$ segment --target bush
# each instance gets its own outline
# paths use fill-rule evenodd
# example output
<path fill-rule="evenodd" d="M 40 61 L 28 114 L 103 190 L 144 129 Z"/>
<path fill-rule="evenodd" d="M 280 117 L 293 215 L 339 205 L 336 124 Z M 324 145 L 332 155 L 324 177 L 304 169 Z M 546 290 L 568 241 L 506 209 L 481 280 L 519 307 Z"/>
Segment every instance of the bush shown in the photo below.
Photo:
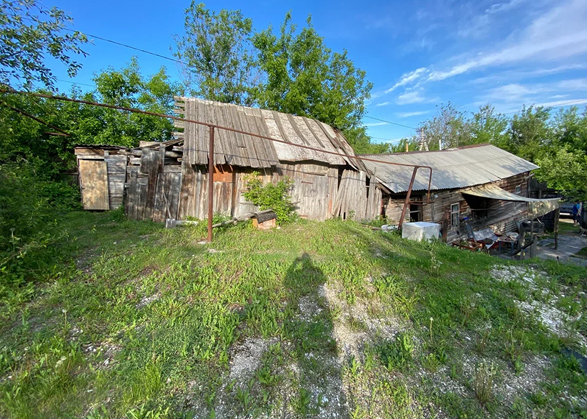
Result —
<path fill-rule="evenodd" d="M 44 179 L 38 175 L 31 164 L 20 163 L 0 164 L 0 285 L 19 285 L 26 282 L 32 271 L 31 266 L 39 267 L 42 262 L 33 256 L 34 251 L 42 248 L 46 248 L 58 238 L 55 227 L 60 211 L 79 208 L 79 195 L 74 186 L 63 182 L 56 182 Z"/>
<path fill-rule="evenodd" d="M 288 178 L 281 180 L 275 184 L 270 183 L 264 186 L 258 172 L 254 172 L 245 178 L 247 190 L 244 194 L 245 199 L 251 202 L 262 210 L 272 209 L 276 214 L 278 224 L 282 224 L 293 220 L 295 208 L 290 199 L 289 192 L 292 188 L 293 182 Z"/>

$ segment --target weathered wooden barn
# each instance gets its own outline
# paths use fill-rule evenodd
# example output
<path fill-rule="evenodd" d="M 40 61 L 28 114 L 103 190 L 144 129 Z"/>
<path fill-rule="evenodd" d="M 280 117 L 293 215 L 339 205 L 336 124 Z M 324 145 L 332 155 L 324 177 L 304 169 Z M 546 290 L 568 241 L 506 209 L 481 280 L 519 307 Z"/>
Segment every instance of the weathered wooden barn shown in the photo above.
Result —
<path fill-rule="evenodd" d="M 405 213 L 404 221 L 428 221 L 442 224 L 444 239 L 450 243 L 466 234 L 465 224 L 469 224 L 474 230 L 490 227 L 497 233 L 513 231 L 517 228 L 517 222 L 538 217 L 557 208 L 557 200 L 528 198 L 528 184 L 531 177 L 531 171 L 538 168 L 536 165 L 497 147 L 487 144 L 476 145 L 438 151 L 400 153 L 368 156 L 389 162 L 433 167 L 430 203 L 426 205 L 421 204 L 426 200 L 430 171 L 422 168 L 418 170 L 410 197 L 410 204 Z M 399 222 L 414 168 L 366 161 L 364 163 L 384 187 L 382 201 L 382 214 L 392 222 Z"/>
<path fill-rule="evenodd" d="M 291 195 L 298 214 L 305 219 L 322 220 L 337 217 L 369 220 L 381 215 L 381 189 L 361 160 L 357 159 L 351 147 L 339 130 L 313 119 L 278 112 L 190 98 L 176 98 L 176 113 L 183 118 L 232 129 L 238 132 L 215 128 L 214 166 L 214 212 L 234 218 L 257 209 L 243 198 L 246 187 L 246 177 L 256 171 L 264 182 L 275 182 L 287 177 L 293 181 Z M 207 218 L 208 198 L 208 164 L 209 130 L 207 126 L 176 120 L 176 139 L 162 143 L 143 143 L 139 148 L 126 151 L 126 173 L 124 199 L 126 213 L 130 219 L 162 221 L 168 218 L 183 219 L 190 217 L 201 219 Z M 80 163 L 80 179 L 88 177 L 81 172 L 85 170 L 81 150 L 76 150 Z M 246 134 L 242 132 L 273 138 L 284 142 L 275 142 Z M 293 146 L 297 144 L 317 149 L 313 150 Z M 322 151 L 337 153 L 343 156 L 326 153 Z"/>

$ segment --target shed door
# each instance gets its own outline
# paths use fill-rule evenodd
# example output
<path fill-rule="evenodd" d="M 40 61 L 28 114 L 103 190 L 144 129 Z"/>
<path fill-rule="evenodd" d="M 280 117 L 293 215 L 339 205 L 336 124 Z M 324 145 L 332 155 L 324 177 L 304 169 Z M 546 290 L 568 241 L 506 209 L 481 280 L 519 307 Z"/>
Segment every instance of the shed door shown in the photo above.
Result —
<path fill-rule="evenodd" d="M 109 210 L 108 178 L 106 161 L 101 160 L 79 160 L 80 185 L 81 189 L 83 206 L 85 210 Z"/>

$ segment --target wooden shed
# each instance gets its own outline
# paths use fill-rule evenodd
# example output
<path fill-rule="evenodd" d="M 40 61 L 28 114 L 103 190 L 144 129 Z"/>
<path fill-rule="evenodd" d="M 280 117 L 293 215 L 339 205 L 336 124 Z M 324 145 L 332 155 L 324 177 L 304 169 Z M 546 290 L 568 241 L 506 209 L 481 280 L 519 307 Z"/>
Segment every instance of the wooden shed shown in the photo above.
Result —
<path fill-rule="evenodd" d="M 83 208 L 87 210 L 106 210 L 119 208 L 123 203 L 124 188 L 125 184 L 129 150 L 125 147 L 115 146 L 84 145 L 75 147 L 74 151 L 77 159 L 78 173 L 78 178 L 82 199 Z"/>
<path fill-rule="evenodd" d="M 381 189 L 362 161 L 357 159 L 351 147 L 339 130 L 313 119 L 265 110 L 191 98 L 177 97 L 176 113 L 181 117 L 239 131 L 215 129 L 214 174 L 214 212 L 233 217 L 237 217 L 257 209 L 252 203 L 246 201 L 243 195 L 246 189 L 246 177 L 256 171 L 265 183 L 278 181 L 287 177 L 293 181 L 291 196 L 299 215 L 306 219 L 321 220 L 336 217 L 370 220 L 381 214 Z M 203 219 L 207 217 L 208 197 L 208 163 L 209 127 L 176 120 L 176 139 L 162 143 L 145 143 L 127 153 L 125 196 L 125 209 L 129 218 L 139 220 L 148 219 L 161 222 L 167 218 L 184 219 L 188 217 Z M 244 132 L 273 138 L 284 142 L 275 142 L 241 133 Z M 317 150 L 295 147 L 297 143 Z M 343 155 L 327 154 L 321 150 Z"/>
<path fill-rule="evenodd" d="M 487 144 L 476 145 L 437 151 L 427 151 L 376 155 L 378 160 L 395 163 L 428 166 L 433 168 L 431 187 L 431 201 L 427 206 L 421 203 L 426 200 L 429 178 L 429 171 L 425 169 L 418 170 L 410 197 L 410 203 L 405 213 L 404 221 L 427 221 L 443 224 L 443 236 L 446 241 L 451 242 L 459 239 L 466 234 L 465 225 L 469 225 L 475 230 L 491 227 L 497 234 L 516 230 L 518 222 L 538 217 L 558 208 L 558 201 L 550 199 L 534 199 L 528 197 L 528 184 L 531 177 L 531 171 L 538 168 L 536 165 L 497 147 Z M 408 167 L 364 161 L 366 165 L 384 187 L 382 202 L 382 214 L 392 222 L 399 222 L 412 175 L 413 169 Z"/>

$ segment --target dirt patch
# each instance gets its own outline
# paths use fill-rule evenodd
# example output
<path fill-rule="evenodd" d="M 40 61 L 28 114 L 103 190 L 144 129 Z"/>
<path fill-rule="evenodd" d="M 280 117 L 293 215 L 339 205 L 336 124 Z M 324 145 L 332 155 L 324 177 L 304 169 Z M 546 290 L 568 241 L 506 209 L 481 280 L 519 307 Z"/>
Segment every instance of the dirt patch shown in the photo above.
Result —
<path fill-rule="evenodd" d="M 342 288 L 336 284 L 323 284 L 319 290 L 319 295 L 325 299 L 332 313 L 340 313 L 333 321 L 333 338 L 337 341 L 337 346 L 340 350 L 340 361 L 343 362 L 351 356 L 361 359 L 364 353 L 363 349 L 366 343 L 372 342 L 377 339 L 391 339 L 400 331 L 405 330 L 406 326 L 398 319 L 385 313 L 379 302 L 374 298 L 368 301 L 363 301 L 359 299 L 352 305 L 339 298 Z M 383 317 L 373 317 L 374 312 L 383 314 Z"/>
<path fill-rule="evenodd" d="M 262 356 L 270 345 L 276 341 L 276 339 L 271 339 L 267 340 L 256 338 L 248 338 L 244 343 L 233 348 L 231 352 L 230 371 L 229 376 L 231 380 L 244 381 L 251 376 L 256 371 L 260 364 Z"/>
<path fill-rule="evenodd" d="M 103 361 L 100 362 L 98 366 L 100 368 L 106 368 L 110 366 L 114 361 L 116 354 L 121 350 L 121 346 L 113 343 L 105 342 L 100 343 L 87 345 L 82 348 L 83 352 L 89 355 L 92 354 L 103 357 Z"/>
<path fill-rule="evenodd" d="M 577 316 L 571 316 L 559 309 L 556 305 L 560 298 L 565 296 L 561 293 L 555 293 L 550 290 L 539 286 L 537 282 L 540 278 L 549 278 L 546 273 L 527 266 L 497 266 L 492 269 L 492 274 L 495 279 L 502 282 L 519 281 L 527 286 L 531 291 L 539 291 L 543 301 L 532 299 L 525 301 L 514 300 L 517 306 L 524 312 L 529 315 L 533 316 L 539 321 L 551 332 L 560 337 L 570 338 L 576 341 L 585 348 L 587 348 L 587 340 L 569 325 L 581 318 L 581 313 Z M 560 289 L 565 293 L 569 292 L 569 288 L 561 285 Z"/>
<path fill-rule="evenodd" d="M 149 305 L 155 301 L 159 300 L 161 297 L 161 293 L 157 293 L 155 294 L 147 297 L 143 297 L 139 303 L 135 306 L 137 310 L 138 309 L 142 308 Z"/>

